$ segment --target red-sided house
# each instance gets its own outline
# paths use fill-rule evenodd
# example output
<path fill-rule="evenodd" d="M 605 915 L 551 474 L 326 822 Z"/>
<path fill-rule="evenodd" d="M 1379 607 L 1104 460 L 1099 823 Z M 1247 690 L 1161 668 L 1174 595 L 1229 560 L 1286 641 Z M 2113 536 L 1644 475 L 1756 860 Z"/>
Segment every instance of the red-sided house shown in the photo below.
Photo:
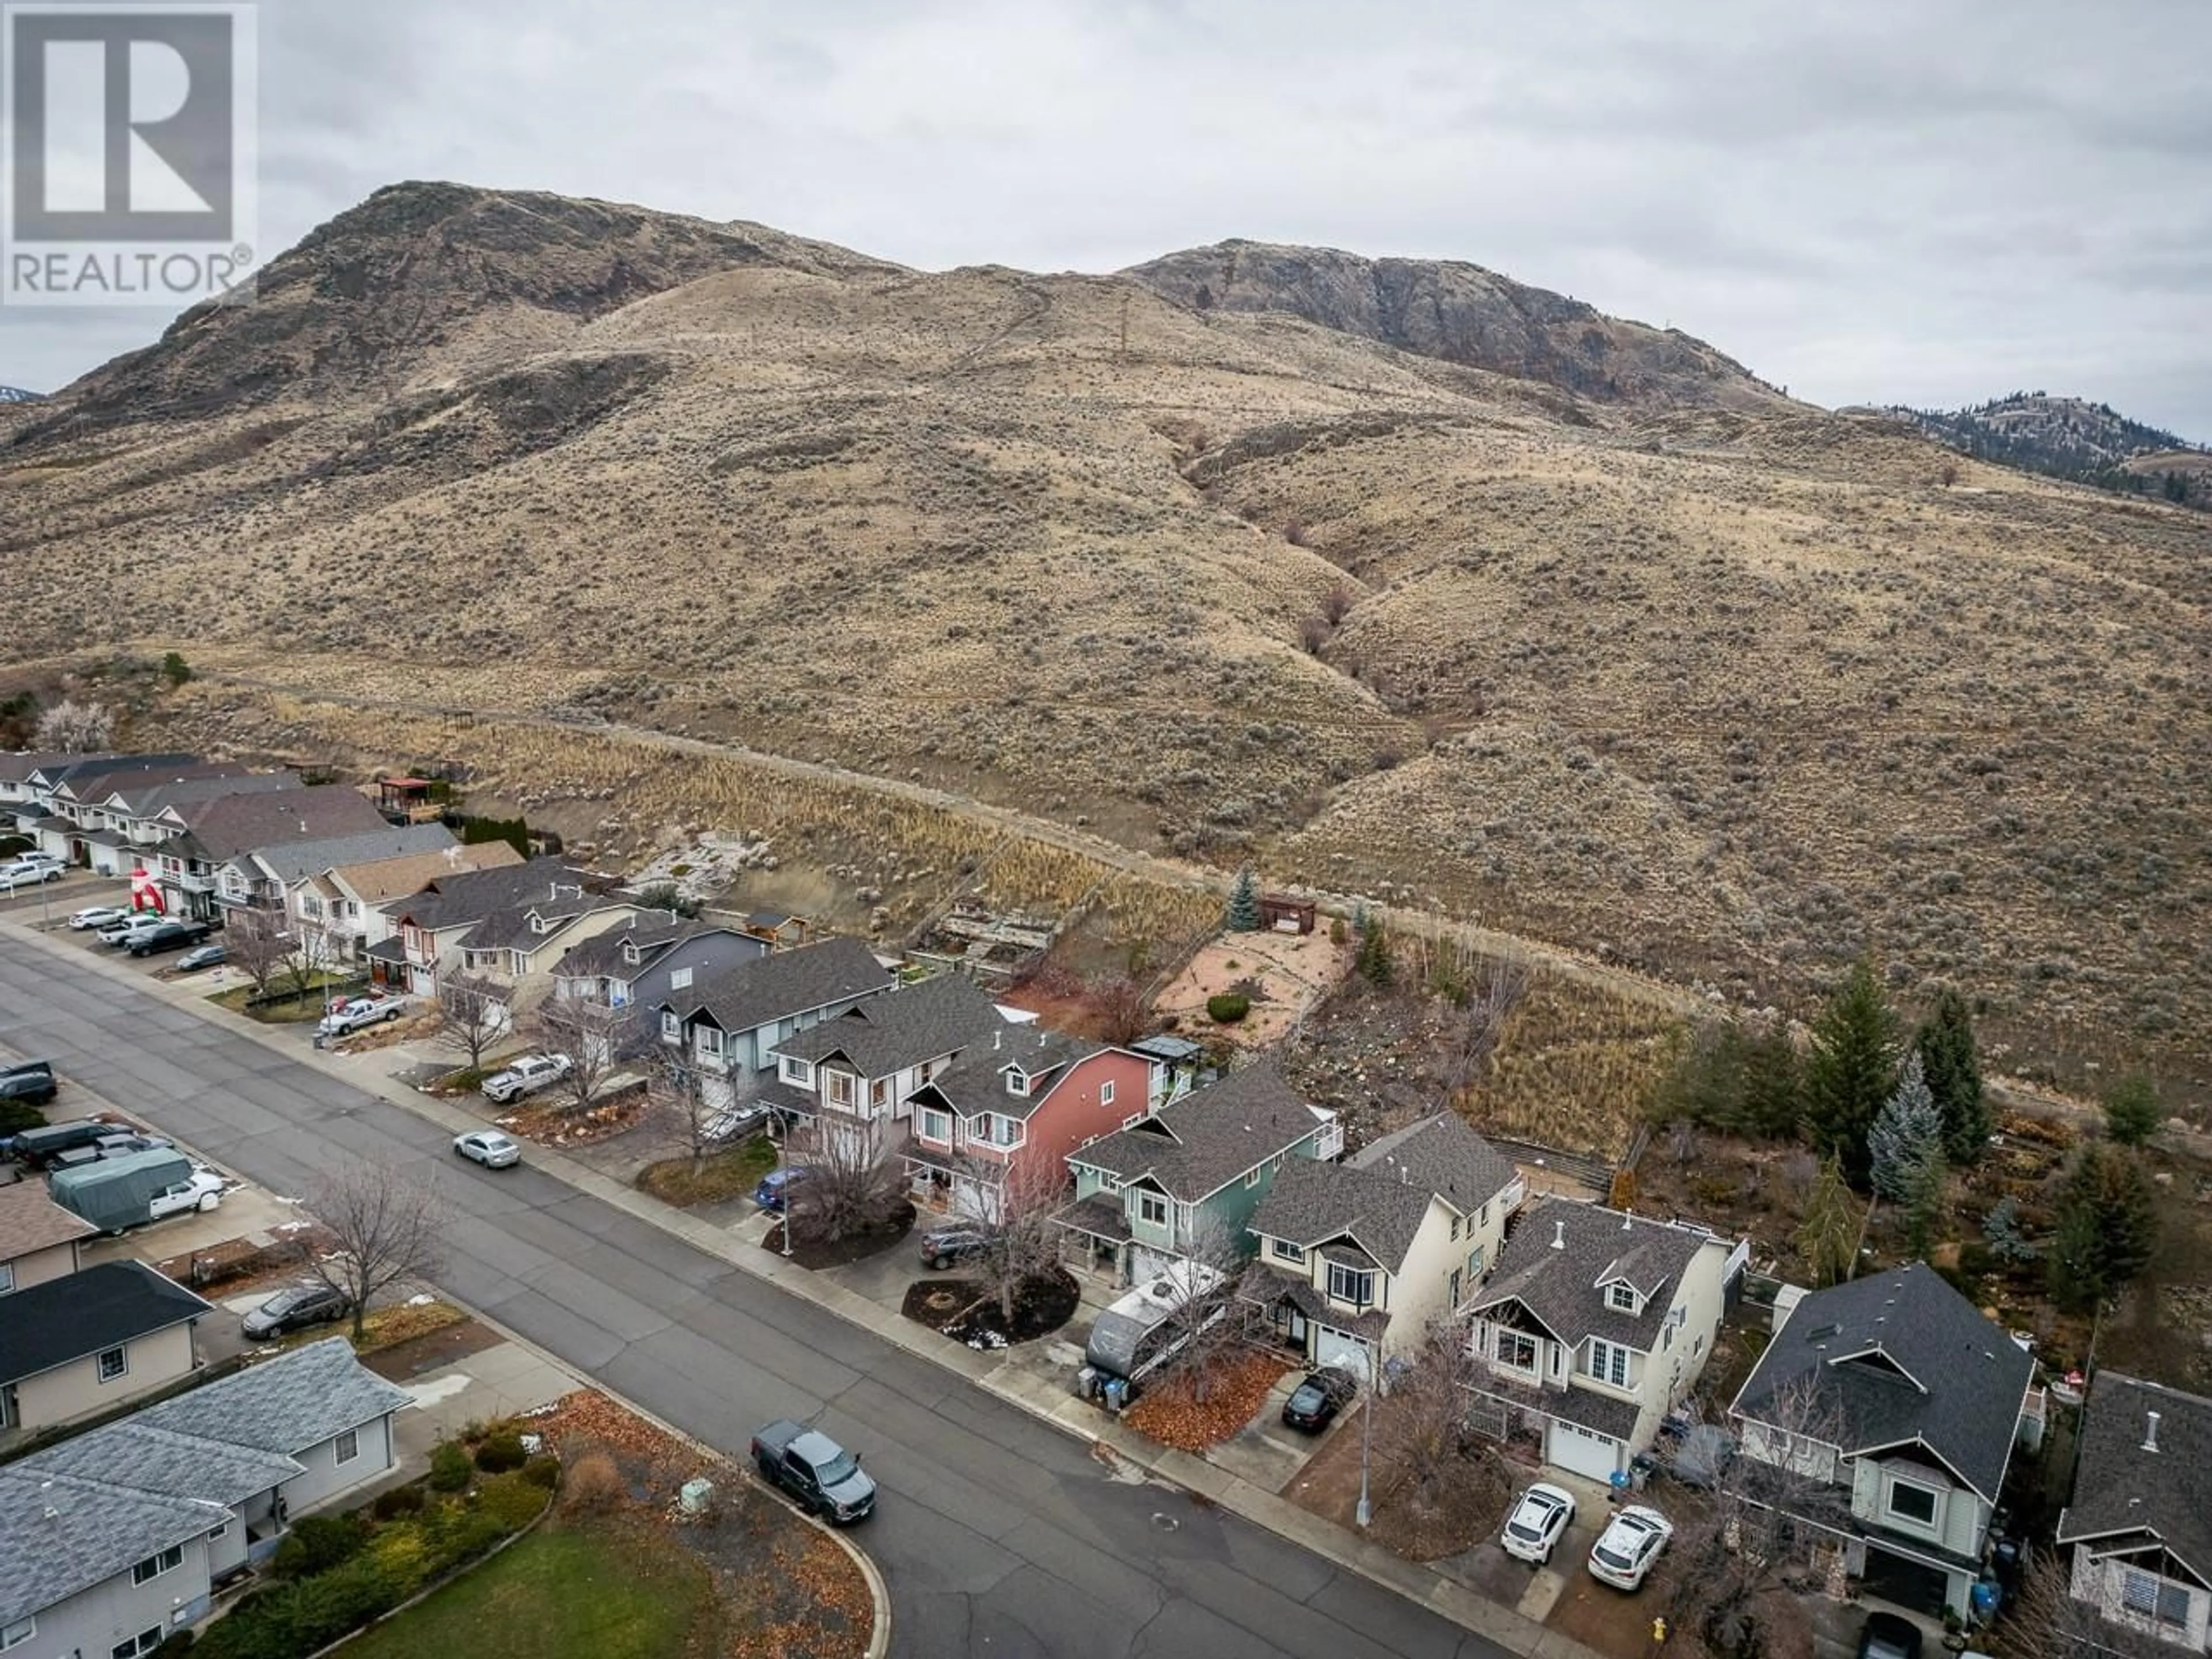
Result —
<path fill-rule="evenodd" d="M 1009 1026 L 964 1053 L 910 1096 L 912 1135 L 904 1153 L 919 1189 L 951 1209 L 986 1220 L 997 1218 L 1001 1194 L 1011 1180 L 1029 1202 L 1058 1194 L 1067 1182 L 1067 1154 L 1146 1115 L 1152 1065 L 1143 1055 L 1033 1026 Z"/>

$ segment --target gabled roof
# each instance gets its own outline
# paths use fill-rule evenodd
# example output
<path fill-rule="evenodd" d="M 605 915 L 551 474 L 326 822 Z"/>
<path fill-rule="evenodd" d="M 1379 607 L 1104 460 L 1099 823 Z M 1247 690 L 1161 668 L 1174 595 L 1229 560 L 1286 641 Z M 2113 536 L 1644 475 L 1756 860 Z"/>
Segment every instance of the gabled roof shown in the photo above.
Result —
<path fill-rule="evenodd" d="M 568 947 L 552 970 L 564 978 L 605 977 L 628 982 L 648 971 L 657 959 L 679 942 L 708 933 L 723 932 L 739 938 L 735 931 L 696 920 L 672 916 L 667 911 L 639 910 L 624 922 Z"/>
<path fill-rule="evenodd" d="M 64 767 L 73 763 L 95 757 L 62 751 L 0 751 L 0 783 L 23 783 L 40 769 Z"/>
<path fill-rule="evenodd" d="M 1000 1024 L 988 1029 L 914 1094 L 915 1100 L 925 1102 L 933 1097 L 963 1117 L 973 1118 L 988 1111 L 1025 1121 L 1047 1101 L 1075 1066 L 1108 1046 L 1007 1018 L 993 1006 Z M 1024 1086 L 1022 1093 L 1011 1092 L 1012 1073 L 1018 1071 Z"/>
<path fill-rule="evenodd" d="M 1399 1271 L 1436 1199 L 1462 1215 L 1472 1216 L 1518 1179 L 1516 1168 L 1453 1114 L 1439 1114 L 1371 1143 L 1341 1165 L 1294 1159 L 1280 1170 L 1250 1223 L 1251 1231 L 1313 1249 L 1339 1237 L 1352 1238 L 1379 1264 L 1394 1273 Z"/>
<path fill-rule="evenodd" d="M 213 1310 L 210 1303 L 137 1261 L 106 1262 L 0 1297 L 0 1384 L 14 1382 L 189 1321 Z"/>
<path fill-rule="evenodd" d="M 585 872 L 568 866 L 559 856 L 547 855 L 507 866 L 495 866 L 439 876 L 418 890 L 383 907 L 392 920 L 435 932 L 475 925 L 495 912 L 543 897 L 550 902 L 556 885 L 571 889 L 590 884 Z"/>
<path fill-rule="evenodd" d="M 249 856 L 271 880 L 288 884 L 325 870 L 371 861 L 439 854 L 459 844 L 449 830 L 441 823 L 396 826 L 382 823 L 374 830 L 260 848 Z"/>
<path fill-rule="evenodd" d="M 106 1480 L 41 1471 L 37 1455 L 0 1468 L 0 1626 L 11 1624 L 102 1582 L 151 1555 L 204 1534 L 228 1519 L 228 1510 L 220 1504 L 195 1498 L 179 1498 Z"/>
<path fill-rule="evenodd" d="M 0 1186 L 0 1263 L 94 1234 L 98 1229 L 51 1199 L 43 1181 L 24 1180 Z"/>
<path fill-rule="evenodd" d="M 1525 1212 L 1500 1253 L 1490 1279 L 1472 1306 L 1476 1313 L 1516 1300 L 1559 1341 L 1576 1346 L 1593 1335 L 1649 1352 L 1655 1346 L 1682 1276 L 1712 1237 L 1704 1230 L 1641 1218 L 1597 1205 L 1553 1198 Z M 1631 1283 L 1645 1299 L 1639 1314 L 1609 1307 L 1607 1286 L 1619 1279 Z"/>
<path fill-rule="evenodd" d="M 895 977 L 862 940 L 840 937 L 728 966 L 682 991 L 672 991 L 665 1005 L 686 1020 L 703 1015 L 726 1033 L 749 1031 L 840 1000 L 886 992 Z"/>
<path fill-rule="evenodd" d="M 74 791 L 97 780 L 124 777 L 133 773 L 160 772 L 173 773 L 203 764 L 198 757 L 181 751 L 140 755 L 100 754 L 62 757 L 42 763 L 26 775 L 37 777 L 50 793 L 69 785 Z"/>
<path fill-rule="evenodd" d="M 1833 1417 L 1840 1449 L 1850 1455 L 1917 1444 L 1982 1496 L 1994 1503 L 2009 1458 L 2034 1362 L 2030 1355 L 1924 1263 L 1916 1262 L 1805 1295 L 1771 1340 L 1731 1409 L 1755 1421 L 1799 1390 L 1813 1394 L 1820 1417 Z"/>
<path fill-rule="evenodd" d="M 1108 1171 L 1127 1183 L 1148 1180 L 1180 1201 L 1194 1202 L 1315 1133 L 1330 1115 L 1318 1111 L 1291 1090 L 1273 1060 L 1261 1060 L 1163 1108 L 1139 1123 L 1091 1143 L 1069 1156 L 1071 1161 Z"/>
<path fill-rule="evenodd" d="M 304 787 L 301 775 L 289 770 L 250 774 L 243 769 L 225 768 L 208 775 L 165 781 L 135 779 L 109 790 L 104 800 L 124 816 L 150 818 L 170 806 L 229 795 L 279 793 Z"/>
<path fill-rule="evenodd" d="M 439 850 L 335 865 L 320 874 L 336 882 L 358 902 L 378 906 L 416 893 L 441 878 L 480 871 L 518 866 L 524 862 L 522 855 L 506 840 L 447 846 Z"/>
<path fill-rule="evenodd" d="M 521 949 L 531 953 L 555 942 L 562 931 L 593 912 L 630 909 L 629 902 L 564 884 L 555 884 L 548 891 L 519 903 L 491 911 L 460 936 L 458 945 L 465 951 Z"/>
<path fill-rule="evenodd" d="M 42 1473 L 63 1473 L 93 1480 L 125 1480 L 132 1488 L 179 1498 L 198 1498 L 226 1505 L 237 1504 L 305 1471 L 305 1466 L 289 1455 L 165 1430 L 128 1417 L 59 1443 L 37 1455 L 36 1462 Z"/>
<path fill-rule="evenodd" d="M 409 1394 L 362 1366 L 344 1337 L 324 1339 L 143 1409 L 130 1420 L 147 1427 L 294 1456 L 348 1429 L 355 1428 L 410 1403 Z"/>
<path fill-rule="evenodd" d="M 2109 1370 L 2097 1371 L 2083 1408 L 2073 1498 L 2062 1514 L 2057 1532 L 2059 1544 L 2108 1538 L 2117 1545 L 2138 1534 L 2149 1534 L 2203 1583 L 2212 1583 L 2212 1508 L 2205 1496 L 2206 1471 L 2212 1468 L 2212 1401 Z M 2154 1442 L 2151 1413 L 2157 1415 Z"/>
<path fill-rule="evenodd" d="M 870 998 L 842 1014 L 797 1033 L 775 1047 L 776 1054 L 818 1062 L 841 1057 L 864 1077 L 880 1078 L 981 1042 L 987 1048 L 993 1034 L 1009 1029 L 988 996 L 962 974 L 946 973 Z"/>
<path fill-rule="evenodd" d="M 297 842 L 368 832 L 387 825 L 368 798 L 349 786 L 334 783 L 258 794 L 228 794 L 175 808 L 187 827 L 161 849 L 220 864 L 244 854 Z"/>

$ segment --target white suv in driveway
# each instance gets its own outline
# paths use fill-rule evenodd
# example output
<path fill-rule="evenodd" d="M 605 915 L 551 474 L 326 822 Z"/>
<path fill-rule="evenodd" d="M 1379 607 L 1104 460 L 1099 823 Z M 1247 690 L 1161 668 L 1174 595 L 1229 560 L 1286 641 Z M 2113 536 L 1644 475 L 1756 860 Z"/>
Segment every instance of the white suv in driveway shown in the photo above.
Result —
<path fill-rule="evenodd" d="M 483 1081 L 481 1090 L 487 1098 L 498 1104 L 507 1104 L 543 1089 L 570 1075 L 574 1065 L 568 1055 L 543 1054 L 522 1056 Z"/>

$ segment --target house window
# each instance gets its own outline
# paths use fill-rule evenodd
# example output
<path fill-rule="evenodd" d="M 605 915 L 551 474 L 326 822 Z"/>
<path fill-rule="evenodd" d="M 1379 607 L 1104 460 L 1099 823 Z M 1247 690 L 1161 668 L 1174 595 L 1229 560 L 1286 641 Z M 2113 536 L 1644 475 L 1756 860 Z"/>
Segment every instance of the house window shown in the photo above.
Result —
<path fill-rule="evenodd" d="M 1304 1261 L 1306 1253 L 1304 1247 L 1287 1239 L 1278 1238 L 1273 1241 L 1273 1253 L 1278 1259 L 1294 1263 Z"/>
<path fill-rule="evenodd" d="M 983 1114 L 978 1120 L 981 1125 L 981 1138 L 989 1144 L 1010 1148 L 1021 1143 L 1021 1127 L 1018 1120 L 1000 1114 Z"/>
<path fill-rule="evenodd" d="M 1110 1107 L 1115 1103 L 1116 1091 L 1115 1079 L 1107 1079 L 1100 1085 L 1098 1094 L 1098 1103 L 1101 1107 Z"/>
<path fill-rule="evenodd" d="M 1263 1166 L 1256 1166 L 1246 1172 L 1243 1180 L 1243 1186 L 1249 1189 L 1258 1185 L 1263 1173 Z"/>
<path fill-rule="evenodd" d="M 334 1445 L 334 1463 L 343 1465 L 356 1460 L 360 1454 L 360 1449 L 357 1431 L 349 1429 L 337 1435 Z"/>
<path fill-rule="evenodd" d="M 921 1113 L 920 1133 L 923 1138 L 949 1144 L 951 1139 L 951 1116 L 944 1110 L 924 1108 Z"/>
<path fill-rule="evenodd" d="M 1630 1350 L 1619 1345 L 1593 1338 L 1590 1346 L 1587 1374 L 1595 1380 L 1620 1388 L 1628 1387 L 1629 1359 Z"/>
<path fill-rule="evenodd" d="M 0 1627 L 0 1651 L 5 1651 L 29 1641 L 36 1633 L 36 1617 L 27 1617 Z"/>
<path fill-rule="evenodd" d="M 1470 1251 L 1467 1259 L 1466 1272 L 1469 1281 L 1480 1279 L 1484 1270 L 1485 1253 L 1484 1249 L 1479 1246 Z"/>
<path fill-rule="evenodd" d="M 128 1369 L 127 1355 L 125 1347 L 118 1346 L 100 1352 L 97 1358 L 97 1372 L 99 1382 L 104 1383 L 119 1379 L 127 1374 Z"/>
<path fill-rule="evenodd" d="M 854 1085 L 856 1080 L 851 1073 L 832 1069 L 826 1073 L 827 1097 L 833 1105 L 849 1106 L 854 1102 Z"/>
<path fill-rule="evenodd" d="M 1462 1221 L 1462 1218 L 1455 1213 L 1451 1217 L 1449 1237 L 1454 1243 L 1461 1237 Z"/>
<path fill-rule="evenodd" d="M 719 1057 L 724 1050 L 724 1033 L 715 1027 L 702 1026 L 696 1032 L 696 1047 L 699 1054 Z"/>
<path fill-rule="evenodd" d="M 1917 1527 L 1931 1528 L 1935 1526 L 1939 1495 L 1936 1490 L 1892 1476 L 1887 1483 L 1887 1511 L 1889 1517 Z"/>
<path fill-rule="evenodd" d="M 316 896 L 303 894 L 300 900 L 300 911 L 303 916 L 319 920 L 323 911 L 321 901 Z"/>
<path fill-rule="evenodd" d="M 781 1074 L 785 1081 L 800 1086 L 811 1086 L 813 1079 L 813 1064 L 810 1061 L 793 1057 L 784 1057 L 781 1061 Z"/>
<path fill-rule="evenodd" d="M 872 1107 L 879 1108 L 889 1104 L 890 1082 L 889 1079 L 876 1079 L 870 1081 L 870 1100 Z"/>
<path fill-rule="evenodd" d="M 133 1585 L 142 1585 L 163 1574 L 181 1565 L 183 1559 L 182 1546 L 173 1546 L 161 1553 L 137 1563 L 131 1570 Z"/>
<path fill-rule="evenodd" d="M 1539 1364 L 1536 1339 L 1523 1333 L 1501 1328 L 1496 1332 L 1494 1356 L 1498 1364 L 1520 1370 L 1534 1371 Z"/>
<path fill-rule="evenodd" d="M 664 1011 L 660 1016 L 661 1032 L 664 1041 L 670 1042 L 680 1042 L 682 1033 L 681 1023 L 678 1016 L 672 1012 Z"/>
<path fill-rule="evenodd" d="M 2123 1569 L 2121 1599 L 2124 1608 L 2130 1613 L 2185 1629 L 2189 1625 L 2190 1594 L 2188 1588 L 2132 1568 Z"/>
<path fill-rule="evenodd" d="M 1636 1291 L 1629 1285 L 1616 1283 L 1610 1287 L 1608 1294 L 1608 1306 L 1613 1310 L 1632 1313 L 1637 1310 L 1638 1298 Z"/>
<path fill-rule="evenodd" d="M 1345 1264 L 1331 1262 L 1328 1268 L 1328 1293 L 1331 1298 L 1355 1307 L 1365 1307 L 1372 1303 L 1375 1275 L 1372 1270 L 1352 1267 Z"/>
<path fill-rule="evenodd" d="M 230 1523 L 228 1519 L 223 1522 L 219 1524 L 210 1529 L 205 1535 L 207 1540 L 211 1542 L 220 1540 L 226 1535 Z"/>
<path fill-rule="evenodd" d="M 14 1273 L 12 1263 L 0 1262 L 0 1295 L 9 1293 L 15 1288 Z"/>
<path fill-rule="evenodd" d="M 1006 1085 L 1006 1092 L 1012 1096 L 1025 1097 L 1030 1093 L 1030 1082 L 1026 1074 L 1019 1067 L 1012 1067 L 1007 1070 Z"/>
<path fill-rule="evenodd" d="M 692 983 L 693 969 L 689 967 L 673 969 L 670 975 L 670 985 L 672 989 L 689 988 Z"/>
<path fill-rule="evenodd" d="M 1169 1224 L 1170 1213 L 1168 1200 L 1158 1194 L 1147 1191 L 1138 1194 L 1138 1218 L 1144 1224 L 1164 1228 Z"/>
<path fill-rule="evenodd" d="M 510 973 L 518 978 L 524 975 L 528 972 L 528 957 L 526 952 L 518 950 L 508 952 Z"/>
<path fill-rule="evenodd" d="M 1489 1206 L 1486 1202 L 1479 1209 L 1476 1218 L 1476 1225 L 1479 1229 L 1487 1224 Z"/>
<path fill-rule="evenodd" d="M 111 1650 L 112 1659 L 140 1659 L 141 1656 L 151 1654 L 161 1646 L 164 1633 L 161 1626 L 155 1626 L 142 1632 L 137 1635 L 114 1645 Z"/>

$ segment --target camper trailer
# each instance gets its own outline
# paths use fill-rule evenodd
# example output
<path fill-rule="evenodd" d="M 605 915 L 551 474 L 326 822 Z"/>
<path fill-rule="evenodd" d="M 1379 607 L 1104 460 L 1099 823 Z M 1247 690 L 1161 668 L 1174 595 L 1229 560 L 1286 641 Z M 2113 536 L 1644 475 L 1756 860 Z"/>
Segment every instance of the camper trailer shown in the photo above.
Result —
<path fill-rule="evenodd" d="M 1076 1391 L 1085 1398 L 1101 1401 L 1110 1412 L 1118 1412 L 1133 1401 L 1145 1380 L 1188 1345 L 1195 1332 L 1190 1322 L 1176 1316 L 1192 1297 L 1216 1298 L 1225 1280 L 1220 1271 L 1182 1260 L 1117 1299 L 1094 1323 L 1085 1351 L 1085 1363 L 1077 1374 Z M 1227 1316 L 1224 1301 L 1208 1312 L 1195 1329 L 1205 1329 Z"/>

